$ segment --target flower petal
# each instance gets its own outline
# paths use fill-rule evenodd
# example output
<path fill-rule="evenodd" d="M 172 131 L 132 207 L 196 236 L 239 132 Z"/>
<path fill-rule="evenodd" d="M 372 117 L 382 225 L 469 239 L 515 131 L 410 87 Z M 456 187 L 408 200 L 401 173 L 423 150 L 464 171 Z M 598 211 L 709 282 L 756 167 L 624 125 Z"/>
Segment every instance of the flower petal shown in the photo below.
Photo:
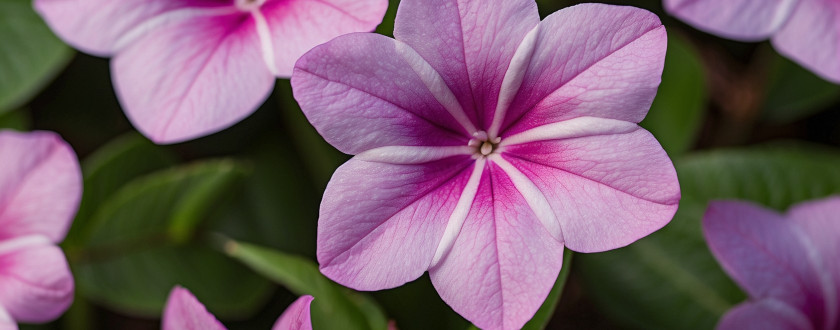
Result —
<path fill-rule="evenodd" d="M 272 330 L 312 330 L 310 311 L 310 307 L 311 303 L 314 298 L 311 296 L 307 295 L 299 298 L 286 309 L 276 322 L 272 328 Z"/>
<path fill-rule="evenodd" d="M 724 315 L 719 322 L 716 329 L 721 330 L 810 330 L 814 329 L 807 317 L 794 308 L 780 301 L 771 299 L 764 299 L 759 301 L 743 303 L 733 308 Z"/>
<path fill-rule="evenodd" d="M 17 324 L 16 323 L 2 306 L 0 306 L 0 330 L 18 330 Z"/>
<path fill-rule="evenodd" d="M 786 56 L 791 58 L 801 65 L 827 80 L 840 84 L 840 2 L 832 0 L 802 0 L 795 8 L 790 18 L 787 22 L 772 39 L 775 49 Z"/>
<path fill-rule="evenodd" d="M 46 236 L 53 242 L 59 242 L 63 240 L 79 206 L 82 193 L 82 176 L 76 156 L 71 147 L 56 134 L 49 132 L 20 133 L 11 131 L 1 131 L 0 136 L 0 159 L 4 159 L 0 170 L 0 241 L 24 235 L 37 234 Z"/>
<path fill-rule="evenodd" d="M 204 306 L 188 290 L 181 287 L 174 287 L 168 298 L 164 311 L 162 330 L 222 330 L 226 329 L 213 315 L 208 312 Z"/>
<path fill-rule="evenodd" d="M 388 0 L 288 0 L 282 1 L 267 2 L 259 11 L 264 15 L 270 35 L 268 40 L 271 44 L 277 76 L 290 77 L 295 63 L 303 54 L 317 45 L 321 44 L 341 35 L 352 32 L 365 32 L 372 31 L 382 20 L 388 5 Z"/>
<path fill-rule="evenodd" d="M 120 100 L 130 120 L 146 136 L 158 143 L 175 143 L 195 138 L 222 130 L 251 114 L 265 99 L 271 91 L 275 78 L 270 74 L 262 55 L 254 21 L 247 15 L 236 14 L 216 17 L 198 17 L 152 31 L 118 54 L 112 62 L 113 79 Z"/>
<path fill-rule="evenodd" d="M 125 37 L 141 35 L 151 27 L 172 20 L 178 20 L 193 16 L 236 11 L 232 1 L 214 0 L 122 0 L 118 1 L 108 0 L 34 0 L 34 6 L 56 34 L 73 47 L 94 55 L 107 56 L 113 55 L 119 45 L 126 43 Z"/>
<path fill-rule="evenodd" d="M 402 43 L 380 35 L 359 33 L 341 36 L 310 51 L 299 60 L 291 81 L 296 99 L 309 120 L 328 142 L 343 152 L 353 154 L 384 146 L 417 146 L 466 145 L 472 133 L 467 131 L 455 116 L 460 107 L 447 109 L 439 100 L 446 100 L 451 93 L 441 81 L 433 77 L 437 75 L 413 50 Z M 431 86 L 437 93 L 429 91 Z"/>
<path fill-rule="evenodd" d="M 547 296 L 559 273 L 562 263 L 563 244 L 552 237 L 543 227 L 532 210 L 504 171 L 492 162 L 488 162 L 488 171 L 484 172 L 477 194 L 464 224 L 451 249 L 438 265 L 430 269 L 431 280 L 444 301 L 464 317 L 482 329 L 508 329 L 521 328 L 535 313 Z"/>
<path fill-rule="evenodd" d="M 726 38 L 743 41 L 760 41 L 769 37 L 783 26 L 790 16 L 797 2 L 807 2 L 812 0 L 799 1 L 795 0 L 707 0 L 703 1 L 691 0 L 664 0 L 665 9 L 671 14 L 701 30 Z"/>
<path fill-rule="evenodd" d="M 482 1 L 455 0 L 402 0 L 395 21 L 394 35 L 396 39 L 406 43 L 416 50 L 442 77 L 476 126 L 483 127 L 489 125 L 496 107 L 502 82 L 516 50 L 528 32 L 540 22 L 536 4 L 533 0 Z M 475 114 L 468 109 L 475 109 Z"/>
<path fill-rule="evenodd" d="M 410 165 L 399 165 L 362 161 L 354 157 L 336 171 L 325 192 L 321 207 L 318 228 L 318 243 L 317 256 L 323 274 L 341 284 L 359 290 L 377 290 L 395 287 L 417 278 L 428 269 L 450 218 L 470 176 L 473 160 L 468 156 L 457 156 L 429 163 Z"/>
<path fill-rule="evenodd" d="M 821 256 L 820 260 L 824 268 L 828 270 L 833 276 L 831 283 L 835 292 L 832 299 L 830 294 L 826 296 L 828 309 L 827 324 L 837 324 L 840 320 L 840 305 L 840 268 L 840 232 L 840 197 L 835 196 L 830 198 L 798 204 L 787 212 L 787 216 L 800 228 L 805 232 L 806 236 Z"/>
<path fill-rule="evenodd" d="M 644 118 L 652 102 L 661 79 L 666 48 L 666 32 L 656 15 L 638 8 L 597 4 L 582 4 L 563 9 L 549 16 L 539 25 L 535 41 L 535 48 L 529 59 L 523 61 L 523 74 L 521 86 L 511 92 L 518 91 L 504 117 L 502 128 L 503 136 L 514 134 L 531 128 L 581 116 L 591 116 L 622 120 L 637 123 Z"/>
<path fill-rule="evenodd" d="M 703 219 L 703 228 L 706 240 L 713 254 L 726 272 L 755 300 L 768 299 L 776 299 L 794 307 L 809 317 L 820 329 L 830 315 L 827 311 L 831 302 L 826 300 L 827 295 L 826 284 L 830 285 L 831 278 L 821 266 L 819 255 L 802 230 L 791 221 L 777 213 L 746 202 L 726 201 L 711 202 Z"/>
<path fill-rule="evenodd" d="M 625 246 L 661 228 L 671 220 L 678 206 L 680 194 L 676 173 L 668 156 L 650 133 L 636 126 L 632 131 L 621 126 L 621 132 L 607 135 L 593 135 L 557 140 L 538 141 L 504 147 L 502 156 L 530 179 L 545 196 L 560 223 L 566 247 L 578 252 L 599 252 Z"/>
<path fill-rule="evenodd" d="M 15 239 L 0 241 L 0 306 L 6 309 L 13 319 L 20 322 L 39 323 L 51 321 L 57 318 L 66 311 L 73 301 L 74 287 L 74 281 L 67 262 L 61 249 L 54 245 L 45 237 L 40 236 L 26 236 Z"/>

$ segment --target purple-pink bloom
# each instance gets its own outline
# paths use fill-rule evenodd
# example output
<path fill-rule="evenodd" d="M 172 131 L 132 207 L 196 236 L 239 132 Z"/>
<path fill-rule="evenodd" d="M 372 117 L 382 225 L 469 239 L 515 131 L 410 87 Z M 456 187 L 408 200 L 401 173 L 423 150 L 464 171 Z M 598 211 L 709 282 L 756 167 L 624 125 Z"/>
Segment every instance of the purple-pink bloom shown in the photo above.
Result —
<path fill-rule="evenodd" d="M 823 329 L 828 330 L 840 328 L 840 196 L 798 204 L 783 214 L 746 202 L 728 201 L 717 201 L 710 204 L 703 221 L 704 234 L 712 252 L 724 269 L 749 296 L 749 300 L 736 306 L 724 315 L 718 325 L 718 329 Z"/>
<path fill-rule="evenodd" d="M 85 52 L 99 56 L 112 56 L 112 77 L 117 94 L 127 116 L 137 129 L 157 143 L 174 143 L 192 139 L 222 130 L 248 116 L 265 100 L 272 90 L 276 77 L 290 77 L 295 60 L 312 47 L 345 33 L 372 30 L 381 22 L 388 4 L 388 0 L 34 0 L 35 7 L 55 32 L 69 44 Z"/>
<path fill-rule="evenodd" d="M 162 330 L 222 330 L 226 329 L 188 290 L 181 287 L 175 287 L 170 294 L 164 310 Z M 286 309 L 273 326 L 271 330 L 312 330 L 310 311 L 310 307 L 313 297 L 307 295 L 299 298 Z"/>
<path fill-rule="evenodd" d="M 17 329 L 16 322 L 37 323 L 50 321 L 62 315 L 73 301 L 74 285 L 73 278 L 63 252 L 56 244 L 63 240 L 72 222 L 80 202 L 82 190 L 81 173 L 75 153 L 58 135 L 50 132 L 21 133 L 10 131 L 0 131 L 0 224 L 0 329 Z"/>
<path fill-rule="evenodd" d="M 292 79 L 294 94 L 311 123 L 335 148 L 355 156 L 334 173 L 322 200 L 318 230 L 317 253 L 322 273 L 339 283 L 361 291 L 393 288 L 416 279 L 428 270 L 439 295 L 456 311 L 481 328 L 519 328 L 530 319 L 544 300 L 560 272 L 564 246 L 579 252 L 598 252 L 625 246 L 669 223 L 681 195 L 672 163 L 653 136 L 636 124 L 645 117 L 660 82 L 666 48 L 666 31 L 654 14 L 637 8 L 594 4 L 579 5 L 556 12 L 541 22 L 534 0 L 479 1 L 461 0 L 402 0 L 398 10 L 393 39 L 367 32 L 345 35 L 313 49 L 298 61 Z"/>
<path fill-rule="evenodd" d="M 769 38 L 776 50 L 829 81 L 840 84 L 840 1 L 834 0 L 664 0 L 665 8 L 672 14 L 699 29 L 719 36 L 742 41 L 757 41 Z"/>

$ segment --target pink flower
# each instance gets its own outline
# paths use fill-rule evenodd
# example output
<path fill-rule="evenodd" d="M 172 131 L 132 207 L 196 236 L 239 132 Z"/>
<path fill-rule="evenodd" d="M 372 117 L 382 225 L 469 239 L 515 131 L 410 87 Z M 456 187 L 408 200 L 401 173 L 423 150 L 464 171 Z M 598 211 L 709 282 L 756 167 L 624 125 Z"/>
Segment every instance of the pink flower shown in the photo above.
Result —
<path fill-rule="evenodd" d="M 176 286 L 170 293 L 164 312 L 162 330 L 222 330 L 226 329 L 188 290 Z M 299 298 L 281 315 L 272 328 L 272 330 L 312 330 L 310 315 L 310 307 L 313 297 L 307 295 Z"/>
<path fill-rule="evenodd" d="M 290 77 L 295 60 L 310 48 L 344 33 L 373 30 L 381 21 L 388 4 L 387 0 L 35 0 L 35 6 L 55 32 L 68 43 L 85 52 L 99 56 L 114 56 L 111 66 L 115 89 L 128 118 L 143 134 L 158 143 L 174 143 L 188 140 L 219 131 L 232 125 L 251 114 L 267 97 L 272 90 L 276 77 Z"/>
<path fill-rule="evenodd" d="M 50 321 L 63 314 L 73 301 L 74 281 L 63 252 L 56 244 L 64 239 L 80 202 L 82 189 L 81 174 L 77 159 L 72 149 L 54 133 L 46 132 L 22 133 L 0 130 L 0 215 L 0 329 L 17 329 L 16 322 L 36 323 Z"/>
<path fill-rule="evenodd" d="M 796 205 L 783 215 L 746 202 L 727 201 L 711 202 L 703 221 L 704 234 L 711 250 L 724 269 L 749 295 L 749 300 L 737 306 L 724 315 L 718 325 L 718 329 L 840 329 L 840 196 Z"/>
<path fill-rule="evenodd" d="M 534 0 L 479 1 L 459 0 L 402 0 L 396 17 L 395 40 L 374 34 L 359 33 L 342 36 L 313 49 L 298 61 L 291 81 L 295 96 L 309 120 L 328 142 L 345 153 L 357 155 L 337 170 L 324 193 L 318 228 L 318 259 L 325 276 L 359 291 L 395 288 L 428 272 L 439 294 L 453 309 L 481 328 L 518 328 L 529 320 L 544 300 L 560 271 L 564 246 L 579 252 L 598 252 L 625 246 L 667 224 L 676 210 L 680 194 L 673 165 L 653 136 L 636 124 L 645 117 L 660 81 L 666 47 L 666 31 L 655 14 L 635 8 L 594 4 L 578 5 L 560 11 L 540 21 Z"/>
<path fill-rule="evenodd" d="M 840 1 L 834 0 L 664 0 L 665 8 L 673 15 L 701 30 L 727 38 L 743 41 L 757 41 L 770 38 L 776 50 L 824 78 L 835 83 L 840 83 Z"/>

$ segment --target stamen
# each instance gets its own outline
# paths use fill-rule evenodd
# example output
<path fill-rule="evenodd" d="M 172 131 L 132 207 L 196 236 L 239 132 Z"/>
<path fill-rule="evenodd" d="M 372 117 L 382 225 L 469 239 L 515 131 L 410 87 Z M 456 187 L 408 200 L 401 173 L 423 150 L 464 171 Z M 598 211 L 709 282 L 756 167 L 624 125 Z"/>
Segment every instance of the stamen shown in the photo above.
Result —
<path fill-rule="evenodd" d="M 478 131 L 472 134 L 477 139 L 481 141 L 486 141 L 488 138 L 488 136 L 486 132 L 484 131 Z"/>
<path fill-rule="evenodd" d="M 485 156 L 489 155 L 493 150 L 494 149 L 493 144 L 487 141 L 485 141 L 482 145 L 480 149 L 481 154 Z"/>

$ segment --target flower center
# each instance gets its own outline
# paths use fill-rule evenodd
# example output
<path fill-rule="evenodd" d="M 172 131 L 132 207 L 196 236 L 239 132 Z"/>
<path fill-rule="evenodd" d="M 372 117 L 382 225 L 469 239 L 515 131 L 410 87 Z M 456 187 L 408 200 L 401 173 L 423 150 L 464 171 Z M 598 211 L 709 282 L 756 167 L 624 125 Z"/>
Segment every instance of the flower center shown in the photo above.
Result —
<path fill-rule="evenodd" d="M 498 145 L 501 141 L 501 137 L 497 137 L 494 139 L 490 139 L 488 135 L 485 131 L 480 131 L 473 133 L 473 137 L 475 137 L 468 142 L 468 146 L 475 148 L 474 156 L 475 158 L 488 156 L 494 153 L 497 149 Z"/>
<path fill-rule="evenodd" d="M 265 0 L 235 0 L 235 4 L 238 9 L 242 11 L 252 11 L 257 9 L 261 6 L 267 1 Z"/>

